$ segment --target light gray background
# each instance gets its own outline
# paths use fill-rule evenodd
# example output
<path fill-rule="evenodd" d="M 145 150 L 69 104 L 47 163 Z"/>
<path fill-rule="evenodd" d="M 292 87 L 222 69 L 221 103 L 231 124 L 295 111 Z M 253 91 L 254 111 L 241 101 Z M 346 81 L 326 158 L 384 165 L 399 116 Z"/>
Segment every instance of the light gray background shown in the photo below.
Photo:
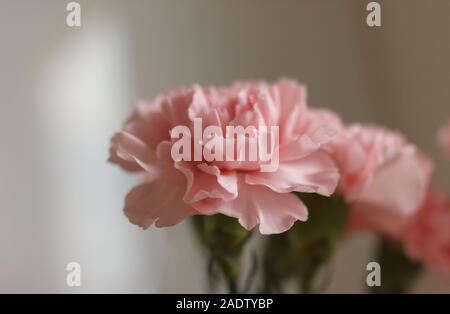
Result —
<path fill-rule="evenodd" d="M 426 1 L 412 0 L 382 1 L 382 28 L 369 28 L 366 24 L 365 0 L 328 1 L 187 0 L 183 1 L 98 0 L 82 1 L 82 28 L 70 28 L 65 25 L 67 0 L 0 0 L 0 292 L 206 292 L 204 258 L 190 235 L 189 225 L 185 223 L 171 229 L 142 231 L 127 222 L 121 211 L 124 196 L 137 179 L 106 163 L 110 135 L 120 128 L 137 98 L 151 98 L 164 90 L 197 82 L 204 84 L 227 84 L 237 79 L 293 77 L 309 85 L 309 104 L 332 108 L 342 114 L 346 121 L 378 122 L 402 131 L 436 160 L 436 181 L 450 191 L 450 163 L 444 161 L 435 146 L 435 131 L 450 114 L 450 80 L 449 0 Z M 335 276 L 329 292 L 362 292 L 365 281 L 365 270 L 374 243 L 372 236 L 362 236 L 346 242 L 335 261 Z M 426 273 L 413 290 L 417 292 L 450 292 L 450 287 L 436 275 Z M 82 269 L 82 288 L 68 288 L 65 282 L 65 265 L 72 261 L 80 262 Z"/>

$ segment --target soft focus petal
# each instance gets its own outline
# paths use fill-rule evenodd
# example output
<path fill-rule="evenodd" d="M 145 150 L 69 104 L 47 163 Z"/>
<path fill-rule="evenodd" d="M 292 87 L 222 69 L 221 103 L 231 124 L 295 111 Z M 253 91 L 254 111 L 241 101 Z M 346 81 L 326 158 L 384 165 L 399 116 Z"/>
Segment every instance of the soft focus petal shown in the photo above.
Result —
<path fill-rule="evenodd" d="M 313 141 L 310 137 L 306 135 L 302 135 L 297 140 L 293 140 L 283 144 L 279 149 L 280 151 L 279 153 L 282 161 L 293 161 L 298 160 L 307 156 L 314 152 L 320 148 L 320 144 Z"/>
<path fill-rule="evenodd" d="M 186 218 L 196 213 L 193 209 L 182 201 L 182 196 L 181 191 L 166 183 L 166 181 L 160 179 L 153 182 L 140 185 L 131 190 L 126 197 L 124 211 L 130 222 L 139 226 L 144 229 L 146 229 L 155 223 L 157 227 L 164 227 L 174 225 Z"/>
<path fill-rule="evenodd" d="M 338 170 L 333 160 L 326 154 L 320 151 L 316 151 L 308 156 L 297 160 L 280 162 L 277 170 L 273 172 L 250 173 L 246 175 L 246 183 L 254 185 L 264 185 L 279 193 L 286 193 L 295 191 L 300 192 L 317 193 L 322 195 L 329 196 L 333 193 L 337 185 L 339 178 Z"/>
<path fill-rule="evenodd" d="M 153 164 L 155 158 L 155 154 L 148 147 L 145 143 L 135 136 L 128 132 L 122 131 L 114 136 L 115 144 L 115 152 L 114 157 L 116 162 L 125 167 L 134 162 L 135 164 L 140 166 L 143 169 L 149 172 L 155 171 Z"/>
<path fill-rule="evenodd" d="M 429 174 L 422 168 L 420 163 L 416 156 L 415 150 L 411 149 L 404 151 L 396 158 L 379 169 L 374 176 L 372 181 L 368 187 L 361 192 L 358 201 L 389 209 L 403 215 L 408 216 L 414 214 L 421 204 L 425 196 L 428 184 Z"/>
<path fill-rule="evenodd" d="M 425 264 L 428 268 L 445 276 L 450 279 L 450 199 L 431 186 L 422 207 L 403 235 L 403 240 L 406 250 L 410 257 Z"/>
<path fill-rule="evenodd" d="M 182 125 L 189 126 L 192 120 L 208 109 L 207 101 L 202 89 L 198 85 L 194 85 L 193 87 L 176 90 L 169 93 L 165 96 L 161 102 L 162 113 L 165 119 L 170 123 L 172 127 Z"/>
<path fill-rule="evenodd" d="M 286 79 L 281 79 L 276 85 L 279 94 L 278 97 L 280 103 L 282 104 L 281 109 L 280 120 L 285 121 L 294 109 L 296 107 L 302 108 L 302 112 L 306 111 L 305 104 L 306 106 L 306 99 L 307 95 L 305 86 L 300 84 L 294 80 Z"/>
<path fill-rule="evenodd" d="M 127 159 L 123 159 L 119 156 L 117 152 L 119 143 L 120 136 L 119 134 L 115 134 L 111 140 L 111 144 L 109 154 L 110 152 L 110 156 L 108 160 L 110 162 L 117 164 L 125 170 L 134 172 L 137 171 L 141 171 L 143 170 L 141 166 L 133 160 L 130 161 L 127 157 Z"/>
<path fill-rule="evenodd" d="M 161 106 L 160 99 L 159 99 L 152 103 L 147 103 L 142 101 L 138 103 L 132 116 L 124 127 L 124 131 L 129 133 L 142 140 L 151 150 L 155 150 L 157 145 L 162 141 L 170 139 L 170 124 L 164 117 L 161 111 Z"/>
<path fill-rule="evenodd" d="M 221 212 L 227 215 L 238 218 L 241 225 L 249 230 L 253 228 L 259 223 L 259 229 L 262 234 L 274 234 L 281 233 L 291 228 L 294 223 L 298 220 L 302 221 L 306 221 L 308 216 L 307 210 L 305 206 L 298 197 L 291 193 L 283 194 L 277 193 L 264 186 L 250 186 L 243 184 L 239 191 L 239 195 L 234 201 L 226 203 Z"/>
<path fill-rule="evenodd" d="M 353 204 L 351 211 L 365 220 L 367 229 L 375 230 L 395 239 L 400 237 L 404 229 L 411 221 L 417 213 L 425 198 L 429 182 L 430 173 L 432 168 L 428 160 L 418 154 L 412 146 L 400 153 L 397 157 L 381 167 L 373 176 L 372 180 L 366 185 Z"/>
<path fill-rule="evenodd" d="M 209 166 L 205 164 L 201 164 L 195 165 L 194 163 L 186 162 L 176 162 L 175 167 L 185 175 L 187 180 L 187 187 L 186 192 L 183 198 L 186 203 L 190 204 L 199 211 L 205 214 L 216 214 L 223 201 L 230 201 L 237 197 L 237 177 L 235 172 L 222 172 L 215 166 Z"/>

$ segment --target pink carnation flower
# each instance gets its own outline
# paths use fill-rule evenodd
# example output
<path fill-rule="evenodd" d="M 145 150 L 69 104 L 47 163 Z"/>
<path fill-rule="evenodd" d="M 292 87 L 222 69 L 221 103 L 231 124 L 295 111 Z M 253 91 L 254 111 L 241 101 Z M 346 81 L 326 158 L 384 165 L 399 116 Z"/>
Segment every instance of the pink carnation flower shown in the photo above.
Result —
<path fill-rule="evenodd" d="M 431 187 L 428 193 L 423 205 L 420 210 L 406 230 L 403 236 L 403 241 L 407 252 L 412 258 L 422 262 L 430 268 L 443 274 L 450 277 L 450 200 L 435 189 Z"/>
<path fill-rule="evenodd" d="M 340 169 L 341 177 L 339 190 L 352 206 L 350 222 L 353 226 L 370 228 L 378 230 L 394 236 L 404 227 L 420 206 L 425 196 L 432 168 L 431 163 L 417 151 L 414 145 L 408 143 L 402 135 L 376 126 L 353 124 L 343 129 L 330 145 L 329 149 L 334 157 Z"/>
<path fill-rule="evenodd" d="M 441 148 L 448 158 L 450 158 L 450 120 L 439 130 L 438 135 L 438 142 Z"/>
<path fill-rule="evenodd" d="M 333 126 L 324 123 L 307 109 L 305 88 L 294 81 L 281 80 L 274 84 L 263 82 L 248 82 L 238 83 L 228 88 L 203 88 L 196 85 L 190 88 L 170 92 L 149 103 L 140 103 L 122 131 L 113 136 L 109 159 L 130 171 L 139 171 L 145 174 L 145 182 L 131 190 L 126 197 L 124 211 L 129 220 L 145 229 L 154 224 L 158 227 L 174 225 L 191 215 L 211 215 L 221 213 L 239 219 L 240 224 L 250 230 L 258 224 L 261 234 L 281 233 L 289 229 L 296 220 L 307 221 L 308 213 L 305 206 L 292 191 L 317 193 L 328 196 L 333 193 L 339 179 L 338 171 L 332 159 L 320 147 L 331 139 Z M 203 127 L 218 126 L 225 132 L 226 126 L 279 126 L 279 144 L 273 152 L 278 154 L 279 164 L 275 172 L 261 172 L 262 161 L 208 161 L 204 159 L 197 161 L 173 160 L 171 152 L 174 143 L 170 133 L 177 126 L 186 126 L 195 133 L 193 121 L 198 118 L 202 119 Z M 240 153 L 238 146 L 235 155 Z"/>

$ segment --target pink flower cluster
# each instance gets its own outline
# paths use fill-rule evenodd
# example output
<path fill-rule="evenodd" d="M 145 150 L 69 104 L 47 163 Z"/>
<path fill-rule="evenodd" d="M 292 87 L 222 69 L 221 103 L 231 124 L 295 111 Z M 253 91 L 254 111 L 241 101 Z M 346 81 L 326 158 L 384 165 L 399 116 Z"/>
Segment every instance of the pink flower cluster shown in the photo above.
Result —
<path fill-rule="evenodd" d="M 145 183 L 131 190 L 125 199 L 125 213 L 131 222 L 145 229 L 154 224 L 158 227 L 174 225 L 191 215 L 211 215 L 219 213 L 238 218 L 242 226 L 250 230 L 258 224 L 261 234 L 281 233 L 289 229 L 296 220 L 306 221 L 309 213 L 302 201 L 291 192 L 301 192 L 316 193 L 328 196 L 334 192 L 339 179 L 338 170 L 333 160 L 322 148 L 331 138 L 335 131 L 332 125 L 328 125 L 311 113 L 306 104 L 306 92 L 304 87 L 291 80 L 281 80 L 273 84 L 262 82 L 247 82 L 237 83 L 228 88 L 194 86 L 170 92 L 159 97 L 152 102 L 139 104 L 121 132 L 113 136 L 110 160 L 130 171 L 142 171 L 145 175 Z M 279 142 L 274 152 L 278 154 L 279 164 L 277 170 L 272 172 L 260 172 L 261 163 L 257 161 L 197 161 L 173 160 L 170 153 L 174 142 L 170 134 L 171 129 L 181 125 L 194 129 L 193 120 L 201 117 L 204 129 L 210 125 L 218 126 L 224 130 L 228 126 L 279 126 Z"/>
<path fill-rule="evenodd" d="M 409 257 L 450 278 L 450 198 L 439 191 L 429 182 L 432 170 L 432 162 L 410 144 L 406 144 L 405 139 L 399 134 L 380 129 L 376 127 L 363 128 L 357 125 L 349 128 L 339 136 L 333 144 L 338 147 L 334 154 L 344 168 L 346 164 L 360 170 L 352 171 L 348 169 L 342 172 L 340 187 L 352 206 L 351 216 L 349 220 L 349 232 L 364 229 L 378 232 L 394 241 L 402 243 L 406 253 Z M 358 162 L 351 161 L 350 156 L 357 156 L 352 147 L 361 145 L 366 147 L 366 160 L 363 167 L 357 166 Z M 437 136 L 444 149 L 446 136 L 450 138 L 450 128 L 444 127 Z M 353 144 L 349 145 L 345 144 L 340 136 L 353 138 Z M 353 186 L 355 182 L 363 182 L 355 196 Z M 339 148 L 348 147 L 339 153 Z M 367 176 L 366 169 L 372 169 L 367 172 L 372 174 Z"/>
<path fill-rule="evenodd" d="M 419 209 L 425 197 L 432 169 L 432 163 L 400 134 L 377 126 L 354 124 L 346 128 L 332 144 L 332 152 L 340 166 L 341 174 L 340 188 L 352 208 L 352 221 L 358 223 L 360 227 L 364 226 L 394 236 L 409 222 Z"/>
<path fill-rule="evenodd" d="M 169 92 L 150 102 L 140 102 L 122 130 L 113 137 L 110 152 L 110 161 L 119 164 L 124 170 L 143 173 L 144 182 L 130 191 L 126 197 L 124 211 L 130 221 L 145 229 L 154 224 L 158 227 L 171 226 L 192 215 L 212 215 L 220 213 L 237 218 L 243 227 L 251 229 L 258 225 L 262 234 L 281 233 L 291 228 L 296 220 L 307 221 L 308 210 L 301 200 L 291 192 L 315 193 L 327 196 L 337 193 L 345 197 L 351 208 L 350 226 L 352 230 L 360 228 L 371 229 L 403 242 L 410 255 L 433 267 L 450 272 L 450 201 L 429 187 L 433 164 L 399 133 L 373 125 L 355 124 L 345 125 L 336 113 L 323 109 L 310 109 L 307 104 L 305 87 L 292 80 L 282 79 L 272 84 L 262 81 L 236 83 L 229 87 L 202 87 L 197 85 Z M 279 160 L 278 168 L 272 172 L 261 172 L 262 161 L 222 160 L 174 160 L 171 155 L 174 142 L 171 132 L 176 126 L 185 126 L 194 132 L 194 119 L 202 119 L 203 128 L 214 125 L 225 132 L 227 126 L 279 127 L 279 141 L 274 152 Z M 439 140 L 450 156 L 450 124 L 440 132 Z M 206 147 L 207 143 L 192 143 Z"/>
<path fill-rule="evenodd" d="M 412 221 L 403 232 L 401 239 L 405 245 L 406 251 L 411 258 L 421 262 L 430 268 L 444 275 L 450 279 L 450 198 L 444 195 L 434 187 L 430 187 L 421 208 Z"/>

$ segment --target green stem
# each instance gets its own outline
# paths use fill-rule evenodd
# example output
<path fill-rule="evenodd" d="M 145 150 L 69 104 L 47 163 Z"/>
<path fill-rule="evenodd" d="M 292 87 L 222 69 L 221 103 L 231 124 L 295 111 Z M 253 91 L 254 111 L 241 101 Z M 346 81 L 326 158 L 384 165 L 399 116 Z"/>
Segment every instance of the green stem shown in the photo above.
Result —
<path fill-rule="evenodd" d="M 308 208 L 310 215 L 307 223 L 296 223 L 290 232 L 297 260 L 299 285 L 300 290 L 304 293 L 311 293 L 319 288 L 326 289 L 323 285 L 319 286 L 317 282 L 320 273 L 324 271 L 333 257 L 345 231 L 347 221 L 348 205 L 343 198 L 338 196 L 326 197 L 315 194 L 307 194 L 295 193 L 305 204 Z M 327 281 L 321 283 L 325 284 Z"/>
<path fill-rule="evenodd" d="M 251 234 L 241 226 L 236 219 L 221 215 L 216 215 L 212 216 L 194 216 L 194 229 L 199 237 L 200 242 L 208 249 L 211 255 L 210 266 L 208 267 L 209 271 L 210 282 L 214 283 L 218 278 L 214 272 L 214 265 L 218 266 L 217 268 L 223 276 L 227 283 L 228 287 L 230 293 L 237 293 L 240 271 L 240 260 L 244 246 L 250 238 Z"/>
<path fill-rule="evenodd" d="M 238 292 L 238 287 L 236 278 L 231 277 L 229 278 L 228 279 L 228 289 L 230 294 L 237 294 Z"/>

